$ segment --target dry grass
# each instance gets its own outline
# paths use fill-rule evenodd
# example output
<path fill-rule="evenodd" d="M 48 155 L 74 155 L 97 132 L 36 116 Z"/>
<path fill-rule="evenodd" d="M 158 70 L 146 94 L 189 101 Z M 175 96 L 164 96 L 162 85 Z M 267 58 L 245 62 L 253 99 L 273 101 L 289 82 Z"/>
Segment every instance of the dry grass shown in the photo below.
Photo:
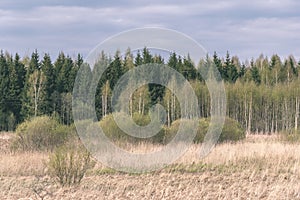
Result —
<path fill-rule="evenodd" d="M 22 153 L 12 153 L 0 154 L 0 177 L 7 176 L 41 176 L 45 175 L 45 161 L 47 161 L 48 157 L 48 153 L 29 152 L 26 152 Z"/>
<path fill-rule="evenodd" d="M 47 153 L 0 153 L 0 199 L 17 199 L 21 198 L 44 199 L 163 199 L 286 199 L 300 199 L 300 144 L 282 143 L 276 136 L 248 136 L 245 141 L 233 144 L 228 143 L 217 145 L 207 157 L 201 160 L 198 156 L 200 145 L 193 145 L 187 153 L 181 158 L 173 166 L 157 172 L 137 175 L 118 173 L 103 168 L 100 164 L 85 178 L 80 186 L 68 188 L 60 188 L 45 174 L 46 170 L 44 163 L 47 158 Z M 151 145 L 142 144 L 138 147 L 133 149 L 128 145 L 128 150 L 141 152 L 154 151 L 162 147 Z"/>

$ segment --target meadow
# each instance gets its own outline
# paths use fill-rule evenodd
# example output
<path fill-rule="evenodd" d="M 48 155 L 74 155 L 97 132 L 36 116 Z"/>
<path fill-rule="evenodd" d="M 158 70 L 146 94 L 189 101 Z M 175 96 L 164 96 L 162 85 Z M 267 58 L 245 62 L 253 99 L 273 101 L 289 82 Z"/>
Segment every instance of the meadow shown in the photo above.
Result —
<path fill-rule="evenodd" d="M 48 174 L 47 162 L 49 158 L 49 153 L 43 151 L 19 152 L 12 152 L 9 147 L 12 139 L 15 135 L 14 133 L 0 133 L 0 199 L 184 199 L 300 199 L 300 144 L 287 142 L 277 135 L 248 135 L 243 141 L 218 144 L 206 158 L 199 159 L 200 144 L 194 144 L 184 156 L 171 165 L 161 170 L 149 173 L 133 174 L 118 172 L 97 163 L 94 168 L 89 170 L 78 186 L 62 187 L 52 178 Z M 142 144 L 137 148 L 141 151 L 155 150 L 161 146 L 150 144 Z"/>

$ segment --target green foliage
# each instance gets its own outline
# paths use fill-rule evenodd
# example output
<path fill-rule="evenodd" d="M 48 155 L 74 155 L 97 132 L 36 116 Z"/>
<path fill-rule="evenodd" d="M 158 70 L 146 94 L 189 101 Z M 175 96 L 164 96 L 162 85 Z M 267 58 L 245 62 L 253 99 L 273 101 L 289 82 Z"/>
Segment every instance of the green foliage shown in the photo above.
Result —
<path fill-rule="evenodd" d="M 37 98 L 37 89 L 38 87 L 39 89 L 42 84 L 42 80 L 40 83 L 40 78 L 41 74 L 40 69 L 40 64 L 39 55 L 36 49 L 32 54 L 28 65 L 26 71 L 24 86 L 21 97 L 22 103 L 21 113 L 22 117 L 24 120 L 37 115 L 37 111 L 33 102 L 37 103 L 33 97 Z"/>
<path fill-rule="evenodd" d="M 289 130 L 285 131 L 281 131 L 279 134 L 280 134 L 280 139 L 285 142 L 292 143 L 299 143 L 300 141 L 300 130 Z"/>
<path fill-rule="evenodd" d="M 229 53 L 227 50 L 225 61 L 223 64 L 220 58 L 218 58 L 217 52 L 214 52 L 213 59 L 213 61 L 217 69 L 218 69 L 223 80 L 230 83 L 235 83 L 236 81 L 240 75 L 239 71 L 238 73 L 238 67 L 239 69 L 238 63 L 234 63 L 234 62 L 233 58 L 231 58 Z"/>
<path fill-rule="evenodd" d="M 142 64 L 155 63 L 166 64 L 180 73 L 194 86 L 199 104 L 199 115 L 203 117 L 210 117 L 210 96 L 204 81 L 207 74 L 200 76 L 199 72 L 203 63 L 207 68 L 214 63 L 225 83 L 227 96 L 226 114 L 240 123 L 250 132 L 274 133 L 293 129 L 300 124 L 299 109 L 300 96 L 299 87 L 299 77 L 300 63 L 292 56 L 282 60 L 278 55 L 273 55 L 270 59 L 262 55 L 248 63 L 241 63 L 236 56 L 231 57 L 228 51 L 223 59 L 215 52 L 212 60 L 207 54 L 207 58 L 197 63 L 198 70 L 195 69 L 195 65 L 188 55 L 179 56 L 174 52 L 164 61 L 161 55 L 153 55 L 150 50 L 145 47 L 142 51 L 138 51 L 136 55 L 128 49 L 123 57 L 118 50 L 113 58 L 102 52 L 95 66 L 88 66 L 79 54 L 75 59 L 61 52 L 53 63 L 48 54 L 40 56 L 36 49 L 30 57 L 21 58 L 17 53 L 15 57 L 1 51 L 0 58 L 0 131 L 15 130 L 16 126 L 31 117 L 44 115 L 51 116 L 56 115 L 60 123 L 69 125 L 73 122 L 72 113 L 89 113 L 81 110 L 72 111 L 72 92 L 78 70 L 83 69 L 80 75 L 82 79 L 75 86 L 81 99 L 77 104 L 83 104 L 88 106 L 82 108 L 92 111 L 91 102 L 86 102 L 86 97 L 90 95 L 91 80 L 98 80 L 97 72 L 101 71 L 101 66 L 108 66 L 101 77 L 96 89 L 95 102 L 92 102 L 95 106 L 98 119 L 110 114 L 112 110 L 110 102 L 113 89 L 120 77 L 129 70 Z M 181 117 L 179 104 L 168 90 L 163 85 L 150 84 L 140 87 L 130 98 L 130 113 L 138 112 L 145 115 L 151 106 L 157 103 L 164 104 L 168 113 L 168 125 Z M 163 79 L 172 79 L 164 74 L 156 73 L 147 75 Z M 82 116 L 83 120 L 91 116 Z M 109 88 L 103 90 L 107 83 Z"/>
<path fill-rule="evenodd" d="M 227 117 L 226 116 L 225 121 L 222 130 L 222 131 L 218 140 L 219 143 L 230 141 L 238 141 L 244 139 L 245 139 L 246 133 L 245 129 L 239 124 L 239 122 L 231 118 Z M 211 119 L 208 118 L 200 120 L 199 127 L 197 135 L 199 140 L 194 139 L 196 143 L 203 141 L 205 134 L 207 133 L 210 121 L 210 120 Z M 218 125 L 212 124 L 212 128 L 216 127 Z"/>
<path fill-rule="evenodd" d="M 164 127 L 164 138 L 162 142 L 165 144 L 169 143 L 177 133 L 179 128 L 180 123 L 183 122 L 184 124 L 184 119 L 180 120 L 177 120 L 173 122 L 172 123 L 170 127 Z"/>
<path fill-rule="evenodd" d="M 134 65 L 137 66 L 139 66 L 143 64 L 143 59 L 140 53 L 140 51 L 138 51 L 136 56 L 135 59 Z"/>
<path fill-rule="evenodd" d="M 261 79 L 258 68 L 256 67 L 255 67 L 251 68 L 252 81 L 253 80 L 258 86 L 261 82 Z"/>
<path fill-rule="evenodd" d="M 51 176 L 55 178 L 62 187 L 67 186 L 78 185 L 88 170 L 93 168 L 95 164 L 90 154 L 82 145 L 78 144 L 67 144 L 69 145 L 64 145 L 56 149 L 50 156 L 48 164 L 49 171 Z"/>
<path fill-rule="evenodd" d="M 151 121 L 150 116 L 148 115 L 142 115 L 136 112 L 137 113 L 133 113 L 133 120 L 136 124 L 140 126 L 144 126 L 148 125 Z"/>
<path fill-rule="evenodd" d="M 154 136 L 150 138 L 144 139 L 137 138 L 130 136 L 118 127 L 118 126 L 114 120 L 113 115 L 109 114 L 100 121 L 99 124 L 106 136 L 109 137 L 111 141 L 123 143 L 121 142 L 129 142 L 133 143 L 144 142 L 154 142 L 152 143 L 162 142 L 164 135 L 164 130 L 163 130 Z M 150 123 L 150 118 L 148 115 L 144 115 L 136 113 L 134 113 L 132 119 L 133 117 L 133 120 L 137 125 L 144 126 Z M 122 113 L 115 113 L 118 115 L 122 115 Z"/>
<path fill-rule="evenodd" d="M 57 121 L 46 116 L 39 117 L 33 118 L 32 119 L 24 122 L 19 125 L 16 130 L 17 137 L 13 143 L 13 148 L 18 149 L 29 151 L 36 150 L 51 150 L 58 146 L 63 144 L 71 137 L 73 132 L 72 128 L 64 125 L 60 125 Z"/>
<path fill-rule="evenodd" d="M 51 115 L 53 111 L 54 106 L 52 96 L 53 93 L 55 88 L 54 89 L 55 84 L 54 67 L 51 61 L 50 56 L 51 55 L 45 54 L 44 59 L 43 57 L 42 66 L 41 66 L 44 76 L 45 74 L 44 91 L 44 95 L 42 99 L 42 104 L 41 108 L 43 113 L 49 115 Z"/>
<path fill-rule="evenodd" d="M 197 133 L 195 139 L 194 137 L 194 142 L 196 143 L 203 142 L 204 140 L 205 134 L 207 133 L 210 123 L 210 119 L 208 118 L 202 118 L 199 120 L 199 124 Z M 219 140 L 220 142 L 220 137 Z"/>
<path fill-rule="evenodd" d="M 239 122 L 231 118 L 229 118 L 227 117 L 224 124 L 221 135 L 220 134 L 219 142 L 228 141 L 236 141 L 240 140 L 245 139 L 246 135 L 246 131 L 245 130 L 239 123 Z"/>
<path fill-rule="evenodd" d="M 7 118 L 8 118 L 11 107 L 11 102 L 10 96 L 11 98 L 11 92 L 16 92 L 10 88 L 10 77 L 11 79 L 10 72 L 10 65 L 9 58 L 6 58 L 2 51 L 1 50 L 0 57 L 0 130 L 6 130 L 8 129 L 7 124 Z"/>
<path fill-rule="evenodd" d="M 235 141 L 241 140 L 245 138 L 245 131 L 242 127 L 237 121 L 232 119 L 228 117 L 226 117 L 224 125 L 220 136 L 218 142 Z M 200 118 L 198 126 L 197 133 L 194 139 L 194 143 L 200 143 L 204 141 L 204 138 L 207 132 L 210 125 L 210 118 Z M 180 123 L 184 123 L 184 120 L 178 120 L 174 121 L 169 129 L 167 129 L 166 137 L 166 141 L 169 142 L 176 134 L 179 128 Z M 218 126 L 213 124 L 212 124 L 212 129 Z"/>

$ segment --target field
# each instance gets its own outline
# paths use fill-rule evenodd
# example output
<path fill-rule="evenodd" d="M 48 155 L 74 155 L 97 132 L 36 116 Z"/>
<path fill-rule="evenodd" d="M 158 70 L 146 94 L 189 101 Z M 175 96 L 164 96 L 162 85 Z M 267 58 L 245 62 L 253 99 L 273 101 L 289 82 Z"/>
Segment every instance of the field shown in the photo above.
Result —
<path fill-rule="evenodd" d="M 16 153 L 9 152 L 9 145 L 12 134 L 0 134 L 0 199 L 300 199 L 300 144 L 285 143 L 275 136 L 249 135 L 243 142 L 219 144 L 203 161 L 196 158 L 200 146 L 195 145 L 180 159 L 173 165 L 157 172 L 140 174 L 127 174 L 114 171 L 97 164 L 87 175 L 79 186 L 61 188 L 52 178 L 48 176 L 46 164 L 49 154 L 40 152 Z M 154 149 L 159 147 L 149 145 L 140 148 Z"/>

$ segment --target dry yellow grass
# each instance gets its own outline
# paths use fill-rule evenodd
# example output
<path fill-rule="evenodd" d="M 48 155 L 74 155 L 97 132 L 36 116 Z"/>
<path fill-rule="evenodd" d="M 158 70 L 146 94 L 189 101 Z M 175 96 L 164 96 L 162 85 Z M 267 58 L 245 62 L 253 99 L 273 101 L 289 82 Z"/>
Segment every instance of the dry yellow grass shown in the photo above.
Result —
<path fill-rule="evenodd" d="M 12 153 L 0 154 L 0 177 L 7 176 L 40 176 L 45 175 L 45 162 L 46 162 L 48 158 L 48 154 L 46 153 L 30 152 L 25 152 L 23 153 Z"/>
<path fill-rule="evenodd" d="M 177 165 L 158 172 L 137 175 L 118 173 L 104 173 L 100 164 L 84 179 L 80 186 L 68 188 L 61 188 L 50 178 L 45 173 L 46 169 L 44 163 L 47 158 L 47 153 L 0 153 L 0 199 L 17 199 L 21 198 L 44 199 L 184 199 L 296 199 L 300 199 L 300 145 L 284 143 L 274 136 L 248 136 L 245 141 L 233 144 L 228 143 L 217 145 L 207 157 L 202 160 L 199 159 L 199 145 L 193 145 L 183 157 L 176 161 Z M 139 152 L 158 150 L 159 146 L 143 144 L 137 148 Z"/>

